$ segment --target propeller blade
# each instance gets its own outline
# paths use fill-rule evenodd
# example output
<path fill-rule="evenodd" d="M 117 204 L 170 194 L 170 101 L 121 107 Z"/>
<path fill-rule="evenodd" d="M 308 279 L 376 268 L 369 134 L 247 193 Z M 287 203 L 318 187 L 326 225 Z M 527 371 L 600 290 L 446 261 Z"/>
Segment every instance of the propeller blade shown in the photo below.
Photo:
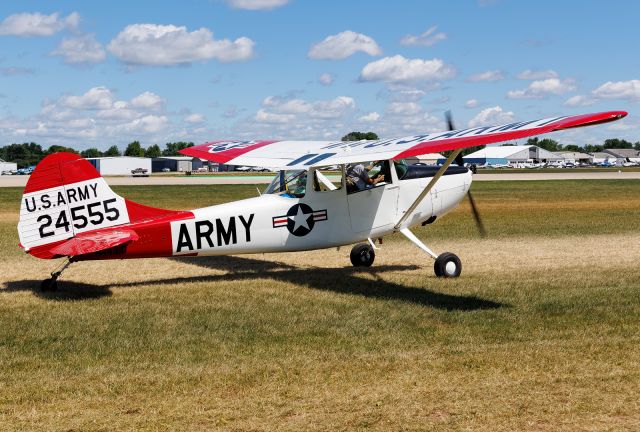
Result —
<path fill-rule="evenodd" d="M 445 111 L 445 118 L 447 125 L 449 131 L 455 130 L 455 127 L 453 122 L 452 115 L 450 110 Z M 463 158 L 461 153 L 456 157 L 455 162 L 458 166 L 463 166 L 464 164 Z"/>
<path fill-rule="evenodd" d="M 487 235 L 486 230 L 482 221 L 474 199 L 472 195 L 470 189 L 467 194 L 470 202 L 475 222 L 481 237 L 485 239 Z"/>

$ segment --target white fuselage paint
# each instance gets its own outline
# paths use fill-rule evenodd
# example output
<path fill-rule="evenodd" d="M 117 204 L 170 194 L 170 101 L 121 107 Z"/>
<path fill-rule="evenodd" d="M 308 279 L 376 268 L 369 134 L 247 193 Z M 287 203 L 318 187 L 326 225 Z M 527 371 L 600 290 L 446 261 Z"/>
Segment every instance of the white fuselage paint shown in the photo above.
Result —
<path fill-rule="evenodd" d="M 293 198 L 270 194 L 244 200 L 193 210 L 194 219 L 171 222 L 173 255 L 218 255 L 310 250 L 346 245 L 387 235 L 396 231 L 394 226 L 431 179 L 423 178 L 399 181 L 394 175 L 393 182 L 348 195 L 344 188 L 331 191 L 314 191 L 309 179 L 306 194 L 303 198 Z M 433 216 L 440 217 L 458 205 L 468 190 L 472 180 L 472 173 L 445 175 L 399 228 L 410 227 L 419 224 Z"/>

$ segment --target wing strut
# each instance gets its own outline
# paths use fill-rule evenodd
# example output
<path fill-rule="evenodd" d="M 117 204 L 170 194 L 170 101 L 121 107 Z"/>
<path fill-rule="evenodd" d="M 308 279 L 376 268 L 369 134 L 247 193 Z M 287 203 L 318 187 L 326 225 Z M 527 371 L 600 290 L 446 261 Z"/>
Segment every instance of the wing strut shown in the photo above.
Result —
<path fill-rule="evenodd" d="M 431 180 L 416 199 L 399 220 L 394 227 L 395 230 L 399 229 L 402 224 L 406 221 L 417 207 L 423 200 L 453 161 L 454 161 L 463 149 L 456 149 L 449 155 L 445 162 L 440 169 L 439 169 Z"/>

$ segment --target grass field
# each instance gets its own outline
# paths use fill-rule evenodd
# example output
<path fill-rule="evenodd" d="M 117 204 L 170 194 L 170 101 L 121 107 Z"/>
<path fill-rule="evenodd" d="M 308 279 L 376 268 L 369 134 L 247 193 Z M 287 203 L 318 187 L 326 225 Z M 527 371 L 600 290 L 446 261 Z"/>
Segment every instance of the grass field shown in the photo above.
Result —
<path fill-rule="evenodd" d="M 30 258 L 19 250 L 16 228 L 21 190 L 0 188 L 0 430 L 84 431 L 91 430 L 258 430 L 611 431 L 640 431 L 640 181 L 481 182 L 472 187 L 489 232 L 489 239 L 478 238 L 466 201 L 453 213 L 416 233 L 438 252 L 455 251 L 463 261 L 463 274 L 458 280 L 436 280 L 430 259 L 399 236 L 386 239 L 371 270 L 350 268 L 347 248 L 292 254 L 76 263 L 62 276 L 57 293 L 41 294 L 34 288 L 58 263 Z M 162 207 L 189 208 L 256 195 L 255 186 L 118 187 L 117 192 L 135 201 Z"/>

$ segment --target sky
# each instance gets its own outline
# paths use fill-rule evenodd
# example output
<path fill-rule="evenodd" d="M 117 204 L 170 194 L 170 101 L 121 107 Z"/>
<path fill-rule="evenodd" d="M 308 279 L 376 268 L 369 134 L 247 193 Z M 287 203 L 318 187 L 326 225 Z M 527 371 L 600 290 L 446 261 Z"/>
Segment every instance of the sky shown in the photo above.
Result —
<path fill-rule="evenodd" d="M 95 147 L 104 150 L 114 144 L 122 148 L 135 139 L 145 146 L 176 141 L 204 142 L 219 139 L 336 139 L 353 130 L 375 132 L 383 139 L 445 130 L 444 112 L 451 109 L 457 128 L 601 111 L 624 110 L 630 113 L 625 120 L 602 126 L 555 133 L 551 137 L 565 144 L 598 144 L 607 138 L 619 137 L 634 142 L 640 140 L 640 62 L 637 25 L 640 2 L 480 0 L 439 1 L 381 0 L 183 0 L 179 2 L 138 0 L 105 2 L 21 0 L 0 2 L 0 145 L 34 141 L 46 147 L 56 144 L 81 149 Z"/>

